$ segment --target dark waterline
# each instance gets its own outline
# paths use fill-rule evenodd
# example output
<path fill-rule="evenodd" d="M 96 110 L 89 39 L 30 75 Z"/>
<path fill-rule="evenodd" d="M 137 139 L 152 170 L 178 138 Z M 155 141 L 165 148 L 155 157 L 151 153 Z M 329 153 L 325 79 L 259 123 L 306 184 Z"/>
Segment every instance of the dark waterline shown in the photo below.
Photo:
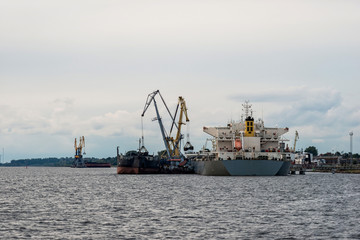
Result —
<path fill-rule="evenodd" d="M 360 239 L 360 188 L 359 183 L 360 175 L 347 174 L 308 173 L 304 176 L 270 177 L 214 177 L 194 175 L 116 175 L 116 169 L 35 168 L 0 168 L 0 239 L 185 239 Z"/>

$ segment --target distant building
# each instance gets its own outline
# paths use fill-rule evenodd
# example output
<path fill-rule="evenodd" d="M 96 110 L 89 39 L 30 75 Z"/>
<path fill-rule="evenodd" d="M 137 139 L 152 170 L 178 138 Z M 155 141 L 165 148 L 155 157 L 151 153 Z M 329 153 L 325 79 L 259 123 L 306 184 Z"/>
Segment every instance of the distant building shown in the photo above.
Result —
<path fill-rule="evenodd" d="M 325 154 L 320 154 L 319 156 L 315 157 L 314 161 L 318 162 L 323 162 L 323 164 L 330 165 L 334 165 L 339 164 L 343 165 L 350 164 L 356 164 L 360 163 L 360 159 L 358 158 L 351 158 L 347 156 L 344 157 L 340 155 L 335 155 L 327 153 Z"/>

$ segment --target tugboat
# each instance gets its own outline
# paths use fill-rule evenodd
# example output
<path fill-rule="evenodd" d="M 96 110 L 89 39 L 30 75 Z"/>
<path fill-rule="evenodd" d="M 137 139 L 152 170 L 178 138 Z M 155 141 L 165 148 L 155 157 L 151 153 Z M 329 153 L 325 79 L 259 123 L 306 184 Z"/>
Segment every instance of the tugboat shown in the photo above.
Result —
<path fill-rule="evenodd" d="M 192 154 L 187 155 L 193 164 L 195 173 L 203 175 L 222 176 L 263 176 L 288 175 L 291 163 L 292 154 L 287 146 L 286 149 L 284 141 L 289 141 L 280 137 L 290 130 L 287 128 L 266 128 L 262 119 L 255 122 L 252 115 L 251 106 L 248 101 L 244 101 L 243 108 L 245 116 L 245 122 L 243 119 L 239 122 L 230 122 L 226 127 L 203 127 L 203 131 L 212 136 L 213 149 Z"/>

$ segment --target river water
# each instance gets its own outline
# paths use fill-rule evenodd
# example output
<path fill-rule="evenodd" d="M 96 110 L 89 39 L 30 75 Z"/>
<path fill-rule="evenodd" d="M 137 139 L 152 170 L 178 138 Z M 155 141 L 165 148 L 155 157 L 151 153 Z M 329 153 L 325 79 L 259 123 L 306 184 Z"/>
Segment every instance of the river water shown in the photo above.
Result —
<path fill-rule="evenodd" d="M 116 168 L 104 169 L 80 169 L 70 168 L 22 167 L 7 168 L 1 167 L 0 175 L 0 239 L 360 239 L 360 175 L 343 174 L 311 173 L 281 177 L 217 177 L 193 175 L 116 175 Z"/>

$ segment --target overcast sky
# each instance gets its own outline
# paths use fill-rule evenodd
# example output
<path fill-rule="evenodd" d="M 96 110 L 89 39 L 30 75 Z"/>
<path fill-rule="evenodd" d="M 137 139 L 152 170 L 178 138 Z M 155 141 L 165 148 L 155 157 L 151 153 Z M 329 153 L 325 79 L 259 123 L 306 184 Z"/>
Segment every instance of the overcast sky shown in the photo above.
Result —
<path fill-rule="evenodd" d="M 253 105 L 255 118 L 263 117 L 267 127 L 289 127 L 290 131 L 285 136 L 292 147 L 295 130 L 299 132 L 300 138 L 296 149 L 316 146 L 321 153 L 335 151 L 350 152 L 349 131 L 354 131 L 353 152 L 360 152 L 360 0 L 340 0 L 218 1 L 121 0 L 10 0 L 0 0 L 0 147 L 5 149 L 5 160 L 25 158 L 74 156 L 74 137 L 85 136 L 87 157 L 107 157 L 116 155 L 116 146 L 120 146 L 121 152 L 137 148 L 141 132 L 141 115 L 148 94 L 158 89 L 173 112 L 179 96 L 183 96 L 187 102 L 190 126 L 184 128 L 184 134 L 189 130 L 191 141 L 197 150 L 201 148 L 209 136 L 201 131 L 203 126 L 224 126 L 231 120 L 239 120 L 242 112 L 242 103 L 248 99 Z M 152 105 L 144 116 L 145 145 L 152 153 L 164 149 L 157 122 L 150 121 L 156 115 Z M 165 123 L 168 117 L 160 106 Z"/>

